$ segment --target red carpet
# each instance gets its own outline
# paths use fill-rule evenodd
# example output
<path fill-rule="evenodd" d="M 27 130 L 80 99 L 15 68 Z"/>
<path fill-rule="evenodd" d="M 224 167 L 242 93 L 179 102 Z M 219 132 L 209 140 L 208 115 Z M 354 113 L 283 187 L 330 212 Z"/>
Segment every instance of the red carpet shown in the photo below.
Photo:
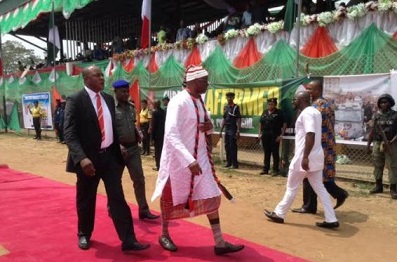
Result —
<path fill-rule="evenodd" d="M 159 246 L 157 239 L 161 230 L 160 221 L 152 222 L 144 222 L 134 219 L 137 238 L 142 242 L 151 244 L 151 248 L 146 251 L 126 255 L 121 252 L 120 244 L 111 220 L 107 217 L 106 204 L 106 197 L 98 194 L 95 229 L 92 238 L 92 248 L 84 252 L 77 247 L 75 200 L 75 187 L 37 176 L 12 170 L 3 165 L 0 169 L 0 246 L 7 249 L 9 253 L 0 257 L 0 261 L 21 261 L 25 262 L 44 261 L 74 261 L 168 261 L 305 261 L 301 259 L 225 234 L 226 241 L 245 244 L 246 248 L 241 252 L 220 257 L 214 255 L 212 235 L 210 229 L 181 220 L 171 224 L 171 234 L 179 249 L 177 253 L 171 253 L 164 250 Z M 133 213 L 137 215 L 137 206 L 130 205 Z"/>

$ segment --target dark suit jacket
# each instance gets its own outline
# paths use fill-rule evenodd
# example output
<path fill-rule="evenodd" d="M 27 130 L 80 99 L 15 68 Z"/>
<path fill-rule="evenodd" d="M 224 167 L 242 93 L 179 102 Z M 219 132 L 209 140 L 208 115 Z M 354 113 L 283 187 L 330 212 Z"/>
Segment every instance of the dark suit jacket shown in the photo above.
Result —
<path fill-rule="evenodd" d="M 165 112 L 162 108 L 158 108 L 152 112 L 152 139 L 157 140 L 162 140 L 164 136 L 165 120 Z"/>
<path fill-rule="evenodd" d="M 83 171 L 78 163 L 86 157 L 91 160 L 95 167 L 99 160 L 99 155 L 102 140 L 101 133 L 95 109 L 91 101 L 88 93 L 84 89 L 68 97 L 66 105 L 64 128 L 65 141 L 68 146 L 69 150 L 66 169 L 67 172 L 72 172 Z M 123 161 L 116 132 L 115 121 L 115 105 L 113 97 L 105 93 L 101 93 L 109 109 L 112 119 L 114 142 L 107 150 L 110 150 L 115 154 L 121 165 L 123 165 Z"/>

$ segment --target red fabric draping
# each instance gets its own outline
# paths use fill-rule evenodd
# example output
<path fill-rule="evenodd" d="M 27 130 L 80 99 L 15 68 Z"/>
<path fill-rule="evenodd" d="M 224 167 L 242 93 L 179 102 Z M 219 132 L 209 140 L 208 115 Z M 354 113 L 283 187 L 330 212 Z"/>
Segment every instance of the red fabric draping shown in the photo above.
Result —
<path fill-rule="evenodd" d="M 245 68 L 250 66 L 254 64 L 259 60 L 262 58 L 262 54 L 258 52 L 258 50 L 255 42 L 253 38 L 250 38 L 250 39 L 246 45 L 240 52 L 236 58 L 234 60 L 234 66 L 238 68 Z"/>
<path fill-rule="evenodd" d="M 393 38 L 397 40 L 397 33 L 396 31 L 393 35 Z"/>
<path fill-rule="evenodd" d="M 187 68 L 188 66 L 193 65 L 197 66 L 201 64 L 201 62 L 202 62 L 200 53 L 196 45 L 195 45 L 192 50 L 187 59 L 185 63 L 185 67 Z"/>
<path fill-rule="evenodd" d="M 155 54 L 154 52 L 151 56 L 148 68 L 148 70 L 151 74 L 152 73 L 156 72 L 158 70 L 158 66 L 155 59 Z"/>
<path fill-rule="evenodd" d="M 139 124 L 139 120 L 140 104 L 140 89 L 138 83 L 138 81 L 134 81 L 132 85 L 130 87 L 129 92 L 131 100 L 134 102 L 136 108 L 137 116 L 137 120 L 136 124 L 138 125 Z"/>
<path fill-rule="evenodd" d="M 62 98 L 58 91 L 57 90 L 55 86 L 53 86 L 52 89 L 53 93 L 52 91 L 52 106 L 55 110 L 56 102 L 56 100 L 59 99 L 61 100 Z"/>
<path fill-rule="evenodd" d="M 128 72 L 132 71 L 132 70 L 134 67 L 134 59 L 127 59 L 129 60 L 125 60 L 123 63 L 123 66 L 124 70 Z"/>
<path fill-rule="evenodd" d="M 317 27 L 316 31 L 315 32 L 309 40 L 301 50 L 301 54 L 302 54 L 309 57 L 316 58 L 325 57 L 339 50 L 337 48 L 336 46 L 329 35 L 328 31 L 326 27 Z"/>

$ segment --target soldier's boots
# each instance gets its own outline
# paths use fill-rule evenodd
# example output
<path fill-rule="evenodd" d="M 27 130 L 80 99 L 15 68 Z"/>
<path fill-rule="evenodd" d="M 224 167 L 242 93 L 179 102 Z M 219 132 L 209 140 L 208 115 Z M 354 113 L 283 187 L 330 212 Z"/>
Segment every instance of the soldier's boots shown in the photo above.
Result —
<path fill-rule="evenodd" d="M 383 192 L 383 186 L 382 179 L 377 179 L 376 182 L 376 184 L 374 188 L 370 190 L 370 194 L 384 193 Z"/>
<path fill-rule="evenodd" d="M 390 190 L 391 198 L 393 199 L 397 199 L 397 195 L 396 184 L 391 184 L 390 186 Z"/>

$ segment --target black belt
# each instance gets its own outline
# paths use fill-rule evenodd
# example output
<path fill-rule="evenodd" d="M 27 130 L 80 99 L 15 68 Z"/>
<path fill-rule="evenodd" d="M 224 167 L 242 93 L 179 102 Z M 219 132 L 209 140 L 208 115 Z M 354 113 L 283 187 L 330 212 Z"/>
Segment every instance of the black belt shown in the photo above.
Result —
<path fill-rule="evenodd" d="M 129 147 L 138 145 L 138 143 L 136 142 L 131 142 L 129 143 L 121 143 L 121 145 L 123 145 L 125 147 Z"/>

